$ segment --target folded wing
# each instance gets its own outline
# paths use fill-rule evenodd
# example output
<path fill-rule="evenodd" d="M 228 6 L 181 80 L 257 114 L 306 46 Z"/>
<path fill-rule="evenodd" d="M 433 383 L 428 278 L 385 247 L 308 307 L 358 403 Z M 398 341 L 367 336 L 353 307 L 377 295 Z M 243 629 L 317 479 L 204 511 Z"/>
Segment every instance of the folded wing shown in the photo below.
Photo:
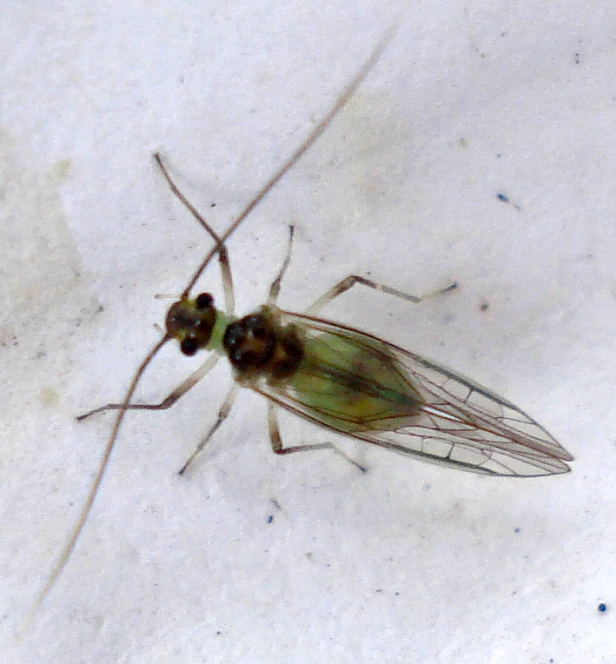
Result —
<path fill-rule="evenodd" d="M 296 325 L 307 341 L 315 340 L 331 349 L 355 349 L 359 357 L 381 357 L 389 372 L 395 372 L 408 387 L 409 403 L 408 415 L 400 414 L 400 399 L 395 400 L 394 408 L 383 407 L 383 415 L 375 414 L 368 423 L 362 420 L 352 427 L 348 423 L 348 410 L 338 416 L 327 406 L 327 399 L 318 401 L 301 392 L 301 380 L 276 385 L 261 383 L 254 388 L 282 407 L 309 420 L 338 432 L 393 451 L 429 462 L 488 475 L 527 477 L 565 473 L 571 470 L 566 462 L 573 458 L 543 427 L 510 402 L 464 377 L 434 363 L 363 332 L 311 317 L 281 311 L 282 323 Z M 325 356 L 323 372 L 332 378 L 363 386 L 371 381 L 370 375 L 353 375 L 352 381 L 343 375 L 342 362 L 331 368 L 331 351 Z"/>

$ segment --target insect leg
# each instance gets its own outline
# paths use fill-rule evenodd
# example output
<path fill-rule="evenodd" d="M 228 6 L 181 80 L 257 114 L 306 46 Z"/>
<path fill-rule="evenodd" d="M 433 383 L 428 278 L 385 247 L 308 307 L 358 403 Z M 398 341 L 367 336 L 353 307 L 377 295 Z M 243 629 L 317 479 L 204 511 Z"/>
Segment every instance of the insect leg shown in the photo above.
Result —
<path fill-rule="evenodd" d="M 270 402 L 268 404 L 268 425 L 271 445 L 273 452 L 280 455 L 289 454 L 302 451 L 307 451 L 324 449 L 328 449 L 338 454 L 351 463 L 361 471 L 366 472 L 366 468 L 351 458 L 330 442 L 304 445 L 297 445 L 284 448 L 276 414 L 276 406 Z"/>
<path fill-rule="evenodd" d="M 294 226 L 289 224 L 289 238 L 287 250 L 284 261 L 277 276 L 271 284 L 269 294 L 267 300 L 267 305 L 275 305 L 279 292 L 282 279 L 288 267 L 290 261 L 294 231 Z"/>
<path fill-rule="evenodd" d="M 337 297 L 341 295 L 357 284 L 359 284 L 390 295 L 403 299 L 412 303 L 417 304 L 431 297 L 451 291 L 457 287 L 457 283 L 453 282 L 446 287 L 420 296 L 411 295 L 386 285 L 380 284 L 364 277 L 357 275 L 350 275 L 339 282 L 320 297 L 307 309 L 305 313 L 311 316 L 315 315 Z"/>
<path fill-rule="evenodd" d="M 110 404 L 100 407 L 81 415 L 76 418 L 79 422 L 85 419 L 92 415 L 110 410 L 128 409 L 143 410 L 164 410 L 170 408 L 185 394 L 200 381 L 204 378 L 207 373 L 214 367 L 220 356 L 216 354 L 212 354 L 199 368 L 178 386 L 164 399 L 160 402 L 155 404 L 129 404 L 125 406 L 124 404 Z"/>
<path fill-rule="evenodd" d="M 219 410 L 217 418 L 215 422 L 205 437 L 200 442 L 197 447 L 179 471 L 178 474 L 182 475 L 197 456 L 198 456 L 215 432 L 228 416 L 231 410 L 238 391 L 240 387 L 238 383 L 234 383 L 227 395 L 222 405 Z"/>
<path fill-rule="evenodd" d="M 219 262 L 221 270 L 221 275 L 224 293 L 226 312 L 232 316 L 234 312 L 235 300 L 231 269 L 227 249 L 218 235 L 206 221 L 205 219 L 190 202 L 178 188 L 168 172 L 159 153 L 154 153 L 154 158 L 161 170 L 171 190 L 190 212 L 197 221 L 208 233 L 220 247 L 219 252 Z"/>

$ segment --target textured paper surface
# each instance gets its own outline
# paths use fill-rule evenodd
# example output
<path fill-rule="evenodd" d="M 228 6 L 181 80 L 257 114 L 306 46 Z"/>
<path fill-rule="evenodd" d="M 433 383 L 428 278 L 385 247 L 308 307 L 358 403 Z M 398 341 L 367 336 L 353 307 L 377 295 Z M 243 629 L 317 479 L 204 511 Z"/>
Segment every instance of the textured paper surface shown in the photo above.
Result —
<path fill-rule="evenodd" d="M 15 662 L 415 662 L 605 662 L 616 656 L 612 613 L 616 596 L 614 568 L 614 260 L 614 10 L 603 3 L 563 2 L 549 12 L 534 3 L 414 3 L 387 51 L 343 114 L 229 242 L 240 314 L 261 303 L 284 254 L 288 222 L 297 225 L 293 259 L 279 303 L 299 311 L 347 273 L 361 273 L 409 292 L 422 293 L 458 280 L 459 290 L 416 307 L 371 293 L 348 293 L 326 316 L 370 331 L 446 364 L 510 398 L 545 425 L 576 457 L 571 475 L 537 480 L 497 480 L 458 473 L 347 445 L 371 469 L 365 476 L 327 452 L 278 459 L 269 451 L 264 404 L 254 395 L 242 393 L 230 418 L 186 478 L 175 474 L 211 423 L 228 386 L 229 372 L 222 366 L 171 411 L 128 416 L 91 518 L 63 575 L 18 643 L 11 636 L 44 582 L 74 523 L 112 424 L 106 415 L 78 425 L 75 415 L 121 397 L 136 366 L 157 338 L 168 302 L 152 296 L 179 293 L 211 243 L 169 191 L 150 156 L 160 149 L 183 190 L 218 230 L 223 228 L 302 140 L 371 50 L 396 11 L 376 3 L 277 3 L 35 3 L 1 9 L 5 34 L 0 51 L 3 91 L 0 103 L 0 228 L 2 397 L 0 486 L 2 650 Z M 152 365 L 139 391 L 143 400 L 161 398 L 195 366 L 171 348 Z M 283 422 L 285 440 L 310 442 L 323 434 L 293 420 Z M 202 286 L 220 296 L 219 277 L 213 267 Z"/>

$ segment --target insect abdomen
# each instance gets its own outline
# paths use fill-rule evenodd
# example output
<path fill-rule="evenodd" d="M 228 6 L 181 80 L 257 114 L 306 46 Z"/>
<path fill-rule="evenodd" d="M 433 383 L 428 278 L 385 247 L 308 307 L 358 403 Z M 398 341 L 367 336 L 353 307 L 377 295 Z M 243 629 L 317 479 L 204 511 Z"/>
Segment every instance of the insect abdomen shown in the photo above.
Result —
<path fill-rule="evenodd" d="M 401 371 L 395 361 L 387 351 L 349 333 L 341 336 L 325 332 L 304 342 L 303 348 L 304 354 L 299 368 L 288 381 L 295 399 L 311 410 L 310 414 L 327 425 L 344 432 L 353 432 L 365 430 L 390 430 L 410 425 L 421 409 L 422 403 L 421 397 Z"/>

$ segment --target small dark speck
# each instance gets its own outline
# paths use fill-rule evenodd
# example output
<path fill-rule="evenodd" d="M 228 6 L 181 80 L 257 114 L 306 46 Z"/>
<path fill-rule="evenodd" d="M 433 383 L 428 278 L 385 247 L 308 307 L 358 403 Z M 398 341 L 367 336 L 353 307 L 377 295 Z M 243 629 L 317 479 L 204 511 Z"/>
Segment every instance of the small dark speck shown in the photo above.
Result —
<path fill-rule="evenodd" d="M 393 594 L 396 596 L 396 597 L 400 595 L 400 594 L 398 591 Z"/>
<path fill-rule="evenodd" d="M 604 613 L 606 612 L 608 607 L 607 606 L 605 603 L 600 603 L 597 608 L 598 608 L 598 611 Z"/>
<path fill-rule="evenodd" d="M 500 159 L 501 157 L 502 159 L 502 153 L 497 153 L 496 156 L 496 158 Z"/>
<path fill-rule="evenodd" d="M 497 199 L 507 204 L 511 204 L 514 209 L 518 211 L 522 211 L 519 205 L 511 202 L 509 197 L 506 194 L 502 193 L 497 193 L 496 196 Z"/>
<path fill-rule="evenodd" d="M 216 207 L 216 203 L 214 202 L 210 204 L 211 209 L 212 208 Z"/>
<path fill-rule="evenodd" d="M 381 589 L 376 589 L 375 592 L 378 593 L 383 593 L 383 590 Z"/>
<path fill-rule="evenodd" d="M 574 60 L 575 64 L 580 64 L 581 58 L 579 51 L 574 54 Z"/>
<path fill-rule="evenodd" d="M 515 528 L 514 529 L 514 533 L 517 533 L 521 532 L 521 528 L 517 527 Z"/>
<path fill-rule="evenodd" d="M 217 630 L 216 633 L 216 635 L 220 635 L 223 633 L 219 630 Z"/>
<path fill-rule="evenodd" d="M 274 518 L 274 516 L 273 515 L 269 515 L 267 518 L 267 523 L 269 524 L 273 522 Z"/>
<path fill-rule="evenodd" d="M 479 307 L 480 311 L 484 312 L 488 310 L 489 308 L 489 303 L 485 301 L 484 301 L 480 303 Z"/>

